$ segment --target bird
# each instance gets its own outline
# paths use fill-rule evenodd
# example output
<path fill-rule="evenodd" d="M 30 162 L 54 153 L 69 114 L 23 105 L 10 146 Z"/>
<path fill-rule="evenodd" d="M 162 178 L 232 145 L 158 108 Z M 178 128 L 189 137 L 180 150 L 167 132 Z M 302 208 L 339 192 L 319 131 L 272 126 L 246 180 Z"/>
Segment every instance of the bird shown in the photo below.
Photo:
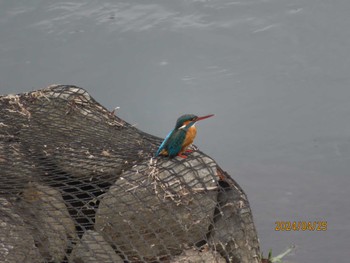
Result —
<path fill-rule="evenodd" d="M 214 116 L 214 114 L 199 117 L 193 114 L 186 114 L 179 117 L 176 122 L 175 128 L 171 131 L 169 133 L 159 147 L 155 155 L 156 157 L 161 156 L 167 156 L 170 158 L 177 156 L 179 156 L 183 158 L 187 158 L 187 156 L 183 154 L 186 152 L 192 152 L 186 149 L 192 144 L 197 133 L 195 125 L 196 122 Z"/>

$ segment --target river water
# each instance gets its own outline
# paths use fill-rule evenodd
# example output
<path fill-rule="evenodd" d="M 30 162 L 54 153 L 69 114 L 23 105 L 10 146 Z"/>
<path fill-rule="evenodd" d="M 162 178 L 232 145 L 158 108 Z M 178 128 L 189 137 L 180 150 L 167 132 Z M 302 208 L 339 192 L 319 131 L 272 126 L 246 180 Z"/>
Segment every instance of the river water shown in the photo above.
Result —
<path fill-rule="evenodd" d="M 16 93 L 41 88 L 53 83 L 74 84 L 84 88 L 103 105 L 110 109 L 120 107 L 118 114 L 127 121 L 148 132 L 163 138 L 173 126 L 177 117 L 184 113 L 206 114 L 215 113 L 215 117 L 198 124 L 197 146 L 216 160 L 245 190 L 249 197 L 263 252 L 266 256 L 270 248 L 275 256 L 290 245 L 298 246 L 293 254 L 286 257 L 287 262 L 306 263 L 332 262 L 349 263 L 350 219 L 350 73 L 350 1 L 346 0 L 181 0 L 67 1 L 13 0 L 0 2 L 0 93 Z M 276 222 L 327 222 L 327 231 L 276 231 Z"/>

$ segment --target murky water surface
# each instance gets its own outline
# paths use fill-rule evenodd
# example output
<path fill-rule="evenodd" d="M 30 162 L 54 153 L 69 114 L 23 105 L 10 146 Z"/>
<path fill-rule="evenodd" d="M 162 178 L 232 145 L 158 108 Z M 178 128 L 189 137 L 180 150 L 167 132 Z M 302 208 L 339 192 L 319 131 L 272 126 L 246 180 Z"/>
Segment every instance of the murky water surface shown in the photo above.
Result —
<path fill-rule="evenodd" d="M 349 263 L 350 217 L 349 203 L 350 199 L 350 30 L 350 2 L 346 0 L 240 0 L 180 0 L 96 1 L 13 0 L 0 2 L 0 93 L 15 93 L 41 88 L 53 83 L 74 84 L 87 89 L 97 100 L 110 109 L 120 106 L 119 115 L 147 132 L 164 137 L 181 113 L 216 114 L 215 118 L 198 123 L 197 145 L 211 156 L 241 184 L 250 199 L 264 255 L 271 247 L 274 255 L 294 243 L 298 247 L 294 254 L 287 257 L 288 262 L 330 262 Z M 275 231 L 276 221 L 327 221 L 327 231 Z"/>

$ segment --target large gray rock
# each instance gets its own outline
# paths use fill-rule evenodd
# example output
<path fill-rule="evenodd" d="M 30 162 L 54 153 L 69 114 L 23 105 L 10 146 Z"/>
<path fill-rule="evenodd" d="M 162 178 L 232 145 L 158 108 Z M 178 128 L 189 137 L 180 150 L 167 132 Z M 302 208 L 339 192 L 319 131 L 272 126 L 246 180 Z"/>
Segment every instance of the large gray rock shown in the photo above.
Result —
<path fill-rule="evenodd" d="M 44 258 L 40 254 L 39 249 L 35 246 L 35 242 L 28 225 L 24 222 L 21 216 L 17 213 L 13 203 L 4 198 L 0 198 L 0 262 L 5 263 L 44 263 Z"/>
<path fill-rule="evenodd" d="M 218 203 L 217 212 L 214 218 L 214 222 L 208 239 L 208 242 L 211 247 L 215 247 L 218 252 L 230 262 L 234 263 L 238 262 L 251 263 L 261 263 L 259 243 L 255 228 L 251 211 L 248 200 L 244 192 L 234 180 L 228 176 L 226 172 L 218 168 L 218 176 L 221 178 L 226 179 L 224 186 L 219 191 L 217 199 Z"/>
<path fill-rule="evenodd" d="M 123 263 L 124 261 L 120 258 L 109 244 L 104 240 L 103 236 L 98 233 L 94 231 L 89 230 L 84 233 L 82 238 L 78 244 L 74 248 L 69 258 L 69 263 L 103 263 Z"/>
<path fill-rule="evenodd" d="M 169 262 L 172 263 L 226 263 L 226 259 L 222 258 L 220 254 L 214 251 L 210 250 L 199 251 L 192 249 L 187 249 L 189 250 L 184 250 L 182 254 L 176 257 Z"/>
<path fill-rule="evenodd" d="M 74 222 L 69 214 L 66 206 L 59 191 L 50 187 L 36 183 L 30 183 L 27 188 L 22 192 L 22 201 L 18 204 L 19 212 L 27 224 L 31 226 L 31 234 L 35 240 L 40 253 L 44 256 L 46 260 L 57 262 L 61 262 L 66 255 L 66 250 L 70 247 L 72 242 L 74 242 L 78 239 L 75 230 Z"/>
<path fill-rule="evenodd" d="M 142 259 L 146 261 L 150 261 L 164 257 L 180 254 L 183 249 L 205 239 L 216 207 L 217 187 L 215 175 L 217 170 L 213 160 L 198 153 L 194 153 L 185 160 L 175 160 L 161 159 L 156 163 L 146 163 L 138 165 L 127 171 L 116 182 L 104 196 L 101 201 L 96 216 L 95 230 L 101 234 L 130 260 L 135 261 Z"/>

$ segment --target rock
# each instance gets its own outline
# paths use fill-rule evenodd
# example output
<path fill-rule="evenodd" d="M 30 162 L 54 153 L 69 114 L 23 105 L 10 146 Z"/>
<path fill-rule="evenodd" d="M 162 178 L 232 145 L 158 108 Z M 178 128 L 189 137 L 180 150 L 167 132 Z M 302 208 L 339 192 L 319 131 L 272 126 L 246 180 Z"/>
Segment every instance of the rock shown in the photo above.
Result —
<path fill-rule="evenodd" d="M 136 166 L 124 173 L 103 197 L 96 215 L 95 229 L 100 233 L 131 261 L 136 261 L 142 259 L 146 261 L 159 260 L 163 257 L 180 254 L 184 247 L 192 245 L 206 238 L 207 233 L 210 226 L 216 205 L 217 191 L 216 179 L 212 176 L 216 174 L 215 164 L 213 160 L 198 153 L 194 153 L 185 160 L 170 159 L 160 159 L 156 164 L 144 163 Z"/>
<path fill-rule="evenodd" d="M 113 249 L 104 239 L 100 234 L 94 231 L 89 230 L 86 231 L 81 240 L 74 248 L 69 258 L 69 263 L 101 263 L 99 262 L 108 263 L 123 263 L 124 261 L 117 255 Z"/>
<path fill-rule="evenodd" d="M 23 193 L 21 202 L 18 205 L 20 213 L 25 220 L 27 224 L 31 226 L 32 235 L 36 242 L 38 248 L 40 252 L 48 261 L 61 262 L 66 255 L 66 251 L 71 245 L 71 243 L 78 240 L 73 219 L 69 215 L 68 211 L 59 191 L 50 187 L 36 183 L 30 183 Z"/>
<path fill-rule="evenodd" d="M 4 195 L 8 196 L 12 195 L 16 195 L 23 190 L 29 181 L 35 181 L 37 178 L 38 171 L 29 163 L 25 155 L 21 149 L 20 143 L 15 141 L 11 141 L 13 138 L 9 135 L 4 135 L 7 131 L 2 128 L 0 122 L 0 195 Z"/>
<path fill-rule="evenodd" d="M 189 249 L 184 251 L 181 255 L 176 257 L 169 262 L 172 263 L 226 263 L 226 262 L 217 252 L 209 250 L 202 251 L 198 251 L 193 249 Z"/>
<path fill-rule="evenodd" d="M 27 224 L 23 220 L 21 216 L 17 213 L 15 208 L 11 202 L 4 198 L 0 198 L 0 262 L 7 263 L 44 263 L 44 258 L 40 254 L 38 249 L 35 245 L 35 241 Z"/>
<path fill-rule="evenodd" d="M 222 173 L 214 161 L 195 149 L 186 159 L 177 158 L 158 158 L 149 162 L 163 140 L 135 128 L 98 103 L 83 89 L 74 86 L 56 85 L 47 88 L 17 95 L 0 96 L 0 197 L 15 200 L 22 196 L 21 200 L 13 203 L 11 211 L 18 215 L 13 222 L 8 222 L 12 215 L 5 213 L 0 218 L 11 231 L 19 231 L 27 237 L 15 239 L 17 232 L 11 237 L 0 234 L 4 241 L 5 253 L 11 256 L 10 246 L 23 248 L 34 262 L 44 259 L 53 262 L 65 262 L 77 239 L 76 231 L 82 235 L 94 228 L 123 260 L 130 262 L 167 262 L 183 253 L 191 247 L 207 245 L 209 250 L 218 251 L 227 261 L 245 263 L 260 262 L 259 245 L 248 200 L 240 187 L 228 174 Z M 81 258 L 74 257 L 79 262 Z"/>
<path fill-rule="evenodd" d="M 210 233 L 208 242 L 211 247 L 215 247 L 220 254 L 231 262 L 250 263 L 261 263 L 259 243 L 254 224 L 252 215 L 247 197 L 243 191 L 233 179 L 229 177 L 225 172 L 218 168 L 218 174 L 221 178 L 226 177 L 226 178 L 230 184 L 222 184 L 217 198 L 218 204 L 217 210 L 212 228 Z"/>

